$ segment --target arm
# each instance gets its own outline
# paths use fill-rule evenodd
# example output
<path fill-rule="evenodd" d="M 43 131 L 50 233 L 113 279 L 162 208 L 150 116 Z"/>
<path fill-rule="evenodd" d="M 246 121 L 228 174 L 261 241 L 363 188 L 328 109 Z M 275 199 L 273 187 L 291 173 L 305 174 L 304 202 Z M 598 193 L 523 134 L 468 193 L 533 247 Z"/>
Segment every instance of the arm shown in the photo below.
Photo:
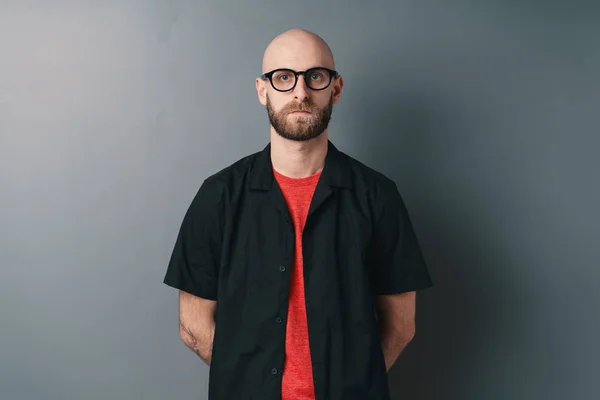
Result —
<path fill-rule="evenodd" d="M 375 306 L 379 319 L 381 337 L 380 338 L 386 366 L 388 372 L 404 348 L 412 339 L 415 333 L 415 309 L 416 291 L 432 286 L 432 282 L 407 210 L 395 184 L 389 183 L 382 185 L 375 199 L 375 221 L 372 241 L 369 253 L 369 260 L 373 292 L 376 297 Z"/>
<path fill-rule="evenodd" d="M 215 327 L 215 317 L 216 301 L 204 299 L 193 295 L 181 290 L 179 297 L 179 318 L 180 322 L 179 331 L 181 340 L 204 361 L 209 365 L 211 364 L 213 343 Z"/>
<path fill-rule="evenodd" d="M 222 247 L 223 205 L 221 199 L 221 191 L 214 180 L 205 180 L 184 216 L 163 282 L 179 290 L 179 335 L 182 341 L 208 364 L 212 362 L 212 350 L 215 327 L 215 316 L 218 293 L 218 269 Z"/>
<path fill-rule="evenodd" d="M 405 293 L 389 295 L 382 295 L 377 297 L 377 311 L 379 320 L 381 335 L 381 343 L 386 366 L 388 372 L 403 350 L 415 335 L 415 307 L 416 293 L 414 291 Z"/>

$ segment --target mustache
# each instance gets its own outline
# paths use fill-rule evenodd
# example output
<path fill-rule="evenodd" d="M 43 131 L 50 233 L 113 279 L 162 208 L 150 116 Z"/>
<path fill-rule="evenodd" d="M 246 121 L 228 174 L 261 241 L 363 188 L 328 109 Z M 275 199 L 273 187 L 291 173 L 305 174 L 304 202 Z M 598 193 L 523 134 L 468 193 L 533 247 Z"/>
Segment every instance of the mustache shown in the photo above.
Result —
<path fill-rule="evenodd" d="M 285 106 L 283 111 L 287 114 L 290 113 L 298 111 L 308 112 L 312 112 L 315 108 L 314 104 L 306 102 L 302 102 L 304 103 L 296 103 L 290 104 Z"/>

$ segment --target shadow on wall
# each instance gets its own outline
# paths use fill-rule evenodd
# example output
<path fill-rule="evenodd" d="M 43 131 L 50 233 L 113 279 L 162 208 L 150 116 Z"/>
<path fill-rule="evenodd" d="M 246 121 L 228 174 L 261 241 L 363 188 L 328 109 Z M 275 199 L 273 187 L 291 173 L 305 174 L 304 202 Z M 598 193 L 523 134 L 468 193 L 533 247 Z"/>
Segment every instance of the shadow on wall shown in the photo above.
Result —
<path fill-rule="evenodd" d="M 386 94 L 374 92 L 372 86 L 362 92 L 364 96 L 353 113 L 356 122 L 352 128 L 359 138 L 361 153 L 357 158 L 391 178 L 396 182 L 405 202 L 435 286 L 419 293 L 417 304 L 417 335 L 405 350 L 390 372 L 389 377 L 392 399 L 461 399 L 478 384 L 471 380 L 482 366 L 480 361 L 486 352 L 494 351 L 494 337 L 503 334 L 492 327 L 502 319 L 497 294 L 504 290 L 500 276 L 503 266 L 510 260 L 503 260 L 493 240 L 473 233 L 482 230 L 471 206 L 457 201 L 453 189 L 452 174 L 439 172 L 444 166 L 438 157 L 460 157 L 460 145 L 450 138 L 461 128 L 468 116 L 449 114 L 448 108 L 422 96 L 414 96 L 392 88 Z"/>

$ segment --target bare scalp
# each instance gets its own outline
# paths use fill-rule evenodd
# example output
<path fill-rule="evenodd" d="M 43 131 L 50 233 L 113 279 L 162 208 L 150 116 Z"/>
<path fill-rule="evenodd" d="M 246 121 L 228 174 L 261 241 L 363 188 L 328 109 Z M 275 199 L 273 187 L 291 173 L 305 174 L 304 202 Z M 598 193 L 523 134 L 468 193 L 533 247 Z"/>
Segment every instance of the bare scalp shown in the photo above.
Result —
<path fill-rule="evenodd" d="M 329 46 L 319 35 L 303 29 L 292 29 L 281 34 L 274 38 L 267 47 L 264 53 L 262 66 L 263 72 L 267 72 L 277 68 L 305 69 L 317 66 L 326 67 L 331 69 L 335 69 L 333 54 Z"/>

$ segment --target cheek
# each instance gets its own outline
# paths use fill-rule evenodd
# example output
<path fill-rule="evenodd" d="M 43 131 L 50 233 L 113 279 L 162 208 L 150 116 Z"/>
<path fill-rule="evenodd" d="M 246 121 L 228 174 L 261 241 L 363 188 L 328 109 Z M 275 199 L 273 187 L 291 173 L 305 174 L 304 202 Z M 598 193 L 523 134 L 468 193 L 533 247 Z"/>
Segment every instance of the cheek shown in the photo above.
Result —
<path fill-rule="evenodd" d="M 331 95 L 328 91 L 327 93 L 321 93 L 316 97 L 313 100 L 314 104 L 321 109 L 323 109 L 327 107 L 330 101 Z"/>
<path fill-rule="evenodd" d="M 280 112 L 285 105 L 286 103 L 285 101 L 281 99 L 276 96 L 269 96 L 269 103 L 271 107 L 271 108 L 275 113 Z"/>

